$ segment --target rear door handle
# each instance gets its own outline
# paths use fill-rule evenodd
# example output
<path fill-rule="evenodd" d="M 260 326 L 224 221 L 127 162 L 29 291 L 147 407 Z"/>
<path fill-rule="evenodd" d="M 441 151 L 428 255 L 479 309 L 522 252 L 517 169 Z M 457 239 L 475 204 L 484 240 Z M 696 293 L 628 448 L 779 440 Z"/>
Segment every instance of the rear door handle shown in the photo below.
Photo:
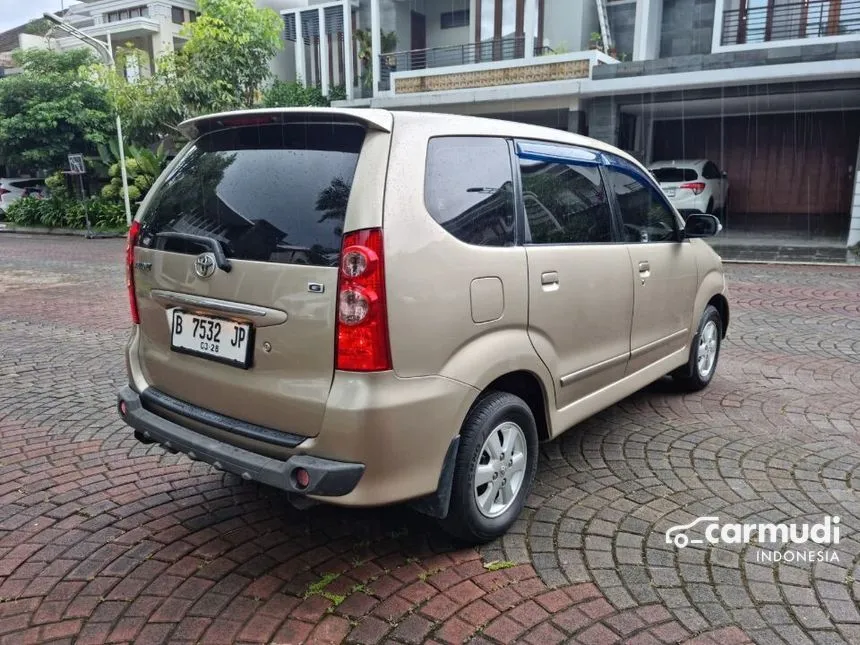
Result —
<path fill-rule="evenodd" d="M 541 284 L 545 286 L 548 285 L 554 285 L 559 283 L 558 271 L 553 271 L 551 272 L 545 272 L 541 274 Z"/>
<path fill-rule="evenodd" d="M 640 261 L 638 264 L 640 282 L 642 286 L 646 283 L 646 279 L 650 277 L 650 263 L 647 261 Z"/>

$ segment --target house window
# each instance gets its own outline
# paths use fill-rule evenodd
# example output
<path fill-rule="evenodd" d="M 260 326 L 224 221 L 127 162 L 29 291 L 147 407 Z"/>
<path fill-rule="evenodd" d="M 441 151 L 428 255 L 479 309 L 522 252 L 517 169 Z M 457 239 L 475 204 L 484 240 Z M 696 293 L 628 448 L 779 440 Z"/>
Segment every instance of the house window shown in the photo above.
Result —
<path fill-rule="evenodd" d="M 478 54 L 479 60 L 497 60 L 523 57 L 525 37 L 525 0 L 478 0 L 476 4 L 477 15 L 475 22 L 476 40 L 480 42 Z M 537 0 L 536 5 L 537 16 L 534 23 L 535 48 L 541 47 L 543 39 L 544 0 Z"/>
<path fill-rule="evenodd" d="M 175 24 L 183 24 L 185 21 L 185 11 L 181 8 L 176 7 L 172 7 L 172 22 Z"/>
<path fill-rule="evenodd" d="M 106 15 L 106 22 L 117 22 L 139 17 L 148 17 L 148 10 L 146 6 L 142 6 L 129 9 L 109 12 Z"/>
<path fill-rule="evenodd" d="M 468 9 L 456 11 L 446 12 L 440 15 L 441 25 L 441 29 L 450 29 L 454 28 L 467 27 L 470 22 L 470 11 Z"/>

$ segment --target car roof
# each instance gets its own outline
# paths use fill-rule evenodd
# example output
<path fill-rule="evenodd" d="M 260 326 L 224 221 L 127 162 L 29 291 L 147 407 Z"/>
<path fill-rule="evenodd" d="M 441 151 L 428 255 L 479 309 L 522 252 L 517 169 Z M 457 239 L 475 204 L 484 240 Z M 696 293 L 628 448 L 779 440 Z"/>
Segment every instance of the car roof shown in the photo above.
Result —
<path fill-rule="evenodd" d="M 690 168 L 699 169 L 710 161 L 706 159 L 679 159 L 677 160 L 663 160 L 651 163 L 648 169 L 655 169 L 675 167 L 684 168 Z"/>
<path fill-rule="evenodd" d="M 587 147 L 619 156 L 638 165 L 642 163 L 624 151 L 601 141 L 578 134 L 557 129 L 500 119 L 435 112 L 396 111 L 392 113 L 396 124 L 405 124 L 411 127 L 424 128 L 436 135 L 463 135 L 492 136 L 524 138 L 578 146 Z"/>
<path fill-rule="evenodd" d="M 587 147 L 619 156 L 637 165 L 643 165 L 631 155 L 613 146 L 585 136 L 556 129 L 510 121 L 472 116 L 434 112 L 395 111 L 371 108 L 259 108 L 206 115 L 187 120 L 179 125 L 179 130 L 191 140 L 207 130 L 225 126 L 221 123 L 229 118 L 256 117 L 268 115 L 284 117 L 293 116 L 310 121 L 329 122 L 333 119 L 346 122 L 358 122 L 372 129 L 390 132 L 395 122 L 400 126 L 421 129 L 431 136 L 458 135 L 517 137 Z"/>

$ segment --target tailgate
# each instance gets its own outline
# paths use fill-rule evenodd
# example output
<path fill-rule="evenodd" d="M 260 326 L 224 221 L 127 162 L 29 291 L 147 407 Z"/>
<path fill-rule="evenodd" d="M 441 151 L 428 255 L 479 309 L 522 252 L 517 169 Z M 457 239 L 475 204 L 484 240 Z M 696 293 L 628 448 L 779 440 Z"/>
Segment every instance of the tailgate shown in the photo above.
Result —
<path fill-rule="evenodd" d="M 134 273 L 140 320 L 139 360 L 144 379 L 152 388 L 168 396 L 218 414 L 263 427 L 311 437 L 319 432 L 334 371 L 336 296 L 341 237 L 354 174 L 365 135 L 365 127 L 357 122 L 295 123 L 262 119 L 256 124 L 245 117 L 232 128 L 228 118 L 190 144 L 154 188 L 142 210 Z"/>

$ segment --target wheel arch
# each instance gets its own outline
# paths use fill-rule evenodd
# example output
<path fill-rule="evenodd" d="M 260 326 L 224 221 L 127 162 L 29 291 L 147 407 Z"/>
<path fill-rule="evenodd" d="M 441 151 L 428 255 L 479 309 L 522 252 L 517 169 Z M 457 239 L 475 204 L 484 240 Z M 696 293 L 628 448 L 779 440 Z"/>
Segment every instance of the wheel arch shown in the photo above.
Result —
<path fill-rule="evenodd" d="M 722 293 L 718 293 L 710 298 L 707 304 L 715 307 L 720 315 L 722 326 L 722 331 L 721 335 L 723 339 L 726 337 L 727 330 L 730 318 L 730 312 L 727 298 Z"/>
<path fill-rule="evenodd" d="M 530 408 L 535 418 L 539 441 L 545 441 L 551 439 L 550 417 L 548 410 L 549 400 L 542 381 L 536 374 L 527 370 L 515 370 L 499 376 L 490 382 L 476 399 L 476 403 L 485 394 L 492 392 L 506 392 L 522 398 Z"/>

